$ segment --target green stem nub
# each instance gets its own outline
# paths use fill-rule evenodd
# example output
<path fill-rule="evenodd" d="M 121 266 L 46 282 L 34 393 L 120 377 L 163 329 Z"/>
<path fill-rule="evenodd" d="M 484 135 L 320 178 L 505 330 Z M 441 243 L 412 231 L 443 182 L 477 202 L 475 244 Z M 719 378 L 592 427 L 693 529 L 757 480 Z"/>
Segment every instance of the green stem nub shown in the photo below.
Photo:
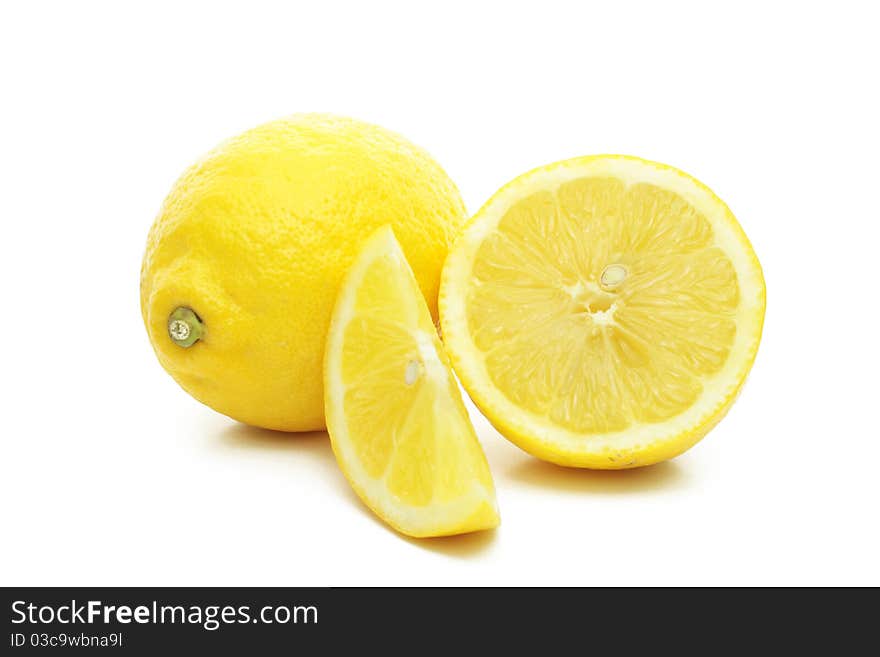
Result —
<path fill-rule="evenodd" d="M 174 343 L 183 348 L 187 348 L 193 345 L 203 336 L 205 331 L 204 325 L 199 317 L 192 309 L 185 307 L 177 307 L 169 316 L 167 326 L 169 336 Z"/>

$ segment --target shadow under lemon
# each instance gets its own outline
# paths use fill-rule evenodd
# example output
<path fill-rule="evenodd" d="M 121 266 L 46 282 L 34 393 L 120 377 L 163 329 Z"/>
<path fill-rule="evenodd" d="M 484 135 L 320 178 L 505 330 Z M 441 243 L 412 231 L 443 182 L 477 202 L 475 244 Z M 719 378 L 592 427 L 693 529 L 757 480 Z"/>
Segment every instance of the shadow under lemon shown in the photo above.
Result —
<path fill-rule="evenodd" d="M 239 423 L 234 423 L 223 429 L 220 435 L 221 443 L 227 447 L 247 449 L 257 449 L 303 453 L 328 462 L 335 462 L 326 431 L 319 431 L 292 433 L 261 428 Z"/>
<path fill-rule="evenodd" d="M 224 429 L 220 434 L 221 442 L 224 446 L 239 449 L 252 449 L 294 453 L 310 458 L 323 468 L 333 471 L 337 477 L 343 494 L 359 511 L 385 530 L 401 537 L 413 546 L 454 557 L 468 557 L 482 552 L 494 542 L 497 530 L 480 531 L 455 536 L 428 538 L 414 538 L 401 534 L 379 519 L 360 499 L 351 488 L 339 469 L 326 431 L 292 433 L 277 431 L 236 423 Z"/>
<path fill-rule="evenodd" d="M 561 466 L 523 455 L 525 457 L 507 469 L 504 474 L 514 481 L 541 488 L 577 493 L 608 494 L 628 494 L 684 488 L 688 486 L 690 479 L 683 467 L 673 461 L 666 461 L 653 465 L 630 469 L 618 470 L 594 470 Z"/>
<path fill-rule="evenodd" d="M 220 444 L 225 448 L 255 451 L 269 451 L 294 455 L 298 461 L 308 460 L 311 468 L 317 470 L 335 481 L 341 489 L 353 499 L 357 499 L 338 467 L 333 453 L 327 431 L 295 432 L 284 432 L 261 428 L 239 423 L 235 423 L 220 431 Z"/>

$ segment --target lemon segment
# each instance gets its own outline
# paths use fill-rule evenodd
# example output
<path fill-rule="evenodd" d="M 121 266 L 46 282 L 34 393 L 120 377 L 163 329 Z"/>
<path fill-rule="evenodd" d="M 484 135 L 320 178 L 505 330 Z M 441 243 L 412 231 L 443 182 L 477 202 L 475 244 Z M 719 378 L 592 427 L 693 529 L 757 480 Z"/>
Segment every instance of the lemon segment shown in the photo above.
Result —
<path fill-rule="evenodd" d="M 499 522 L 493 482 L 487 463 L 465 410 L 460 393 L 419 286 L 390 227 L 383 227 L 370 236 L 342 284 L 331 321 L 325 353 L 325 412 L 333 449 L 341 469 L 358 495 L 376 514 L 401 533 L 418 537 L 456 534 L 495 527 Z"/>
<path fill-rule="evenodd" d="M 626 156 L 596 156 L 567 161 L 532 171 L 507 185 L 477 213 L 456 243 L 444 267 L 439 301 L 445 342 L 463 384 L 488 419 L 510 439 L 534 455 L 565 465 L 602 468 L 623 468 L 651 464 L 679 454 L 697 442 L 727 412 L 757 353 L 764 315 L 765 289 L 760 264 L 739 224 L 724 203 L 702 184 L 674 168 Z"/>

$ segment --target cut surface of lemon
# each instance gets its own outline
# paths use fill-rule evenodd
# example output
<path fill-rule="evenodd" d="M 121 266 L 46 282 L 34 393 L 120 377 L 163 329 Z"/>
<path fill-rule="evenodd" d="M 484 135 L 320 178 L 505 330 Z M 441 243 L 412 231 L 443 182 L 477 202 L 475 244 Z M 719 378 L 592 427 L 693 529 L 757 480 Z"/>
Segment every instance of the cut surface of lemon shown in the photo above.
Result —
<path fill-rule="evenodd" d="M 341 469 L 358 495 L 377 515 L 401 533 L 418 537 L 449 535 L 496 527 L 499 521 L 493 481 L 429 311 L 412 272 L 390 227 L 381 228 L 368 238 L 340 288 L 330 326 L 325 353 L 325 410 L 332 446 Z"/>
<path fill-rule="evenodd" d="M 499 431 L 531 454 L 563 465 L 611 469 L 648 465 L 679 455 L 699 441 L 728 411 L 754 361 L 760 340 L 765 307 L 765 287 L 761 267 L 747 237 L 726 205 L 702 183 L 671 167 L 628 156 L 591 156 L 560 162 L 531 171 L 506 185 L 474 216 L 456 242 L 444 266 L 439 303 L 444 340 L 460 380 L 477 405 Z"/>

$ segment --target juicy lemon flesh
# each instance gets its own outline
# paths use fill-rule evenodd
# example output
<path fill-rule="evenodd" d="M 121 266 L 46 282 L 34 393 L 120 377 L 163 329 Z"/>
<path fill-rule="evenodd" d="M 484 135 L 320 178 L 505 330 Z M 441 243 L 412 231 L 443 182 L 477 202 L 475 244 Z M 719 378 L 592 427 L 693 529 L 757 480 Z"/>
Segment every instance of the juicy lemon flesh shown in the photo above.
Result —
<path fill-rule="evenodd" d="M 327 349 L 326 396 L 328 426 L 337 460 L 356 492 L 380 517 L 401 532 L 413 536 L 440 536 L 490 528 L 499 524 L 493 482 L 485 458 L 469 420 L 446 355 L 416 281 L 390 228 L 383 228 L 370 238 L 343 286 L 332 321 Z"/>
<path fill-rule="evenodd" d="M 718 399 L 712 381 L 727 369 L 739 330 L 760 335 L 764 293 L 759 264 L 748 280 L 760 279 L 759 290 L 751 289 L 748 303 L 743 303 L 738 271 L 717 232 L 718 206 L 711 206 L 716 225 L 676 188 L 605 173 L 600 165 L 585 176 L 569 171 L 550 184 L 534 186 L 496 213 L 496 222 L 471 249 L 470 274 L 451 294 L 462 296 L 463 319 L 467 327 L 468 354 L 460 359 L 480 362 L 479 369 L 455 359 L 463 383 L 492 422 L 529 452 L 566 465 L 613 468 L 643 465 L 674 456 L 698 440 L 729 406 L 754 356 L 754 350 L 746 352 L 744 369 Z M 493 403 L 492 394 L 501 393 L 507 405 L 543 426 L 542 436 L 534 436 Z M 698 420 L 665 437 L 674 421 L 696 405 L 707 407 Z M 455 358 L 459 331 L 442 319 Z M 631 158 L 636 166 L 660 166 Z M 556 430 L 564 439 L 553 445 Z M 451 256 L 446 268 L 457 266 Z"/>
<path fill-rule="evenodd" d="M 621 181 L 609 178 L 583 178 L 563 184 L 555 193 L 541 192 L 524 199 L 511 208 L 477 254 L 468 309 L 469 325 L 495 384 L 516 403 L 574 432 L 622 431 L 633 424 L 668 419 L 692 404 L 701 393 L 701 377 L 717 372 L 725 362 L 736 331 L 734 315 L 739 299 L 735 269 L 723 251 L 712 245 L 712 230 L 704 216 L 675 194 L 643 183 L 626 189 Z M 605 284 L 602 272 L 620 272 L 621 280 Z M 552 245 L 553 253 L 543 253 L 537 245 Z M 512 260 L 519 263 L 518 269 L 504 268 Z M 533 311 L 523 314 L 524 305 Z"/>

